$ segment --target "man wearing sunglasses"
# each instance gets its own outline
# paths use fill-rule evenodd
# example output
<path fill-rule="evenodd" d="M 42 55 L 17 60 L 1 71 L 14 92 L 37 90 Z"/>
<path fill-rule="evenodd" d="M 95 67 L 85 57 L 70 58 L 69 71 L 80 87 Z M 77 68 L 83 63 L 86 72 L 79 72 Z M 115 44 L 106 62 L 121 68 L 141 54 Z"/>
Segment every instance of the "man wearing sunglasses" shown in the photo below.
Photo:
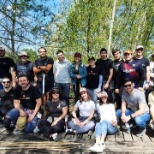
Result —
<path fill-rule="evenodd" d="M 5 57 L 5 49 L 2 47 L 0 47 L 0 82 L 1 82 L 3 77 L 6 76 L 12 76 L 12 83 L 14 88 L 15 86 L 15 77 L 14 70 L 13 70 L 15 65 L 14 61 L 12 61 L 14 60 L 8 57 Z M 0 89 L 4 88 L 3 87 L 1 83 L 0 84 Z"/>
<path fill-rule="evenodd" d="M 144 69 L 145 75 L 145 77 L 144 82 L 145 80 L 144 84 L 144 88 L 146 91 L 149 87 L 150 79 L 150 64 L 149 60 L 145 57 L 143 56 L 144 48 L 142 45 L 138 45 L 136 48 L 136 54 L 134 58 L 133 59 L 137 61 L 141 61 L 140 62 L 142 65 Z"/>
<path fill-rule="evenodd" d="M 122 94 L 122 104 L 121 109 L 117 110 L 117 112 L 116 113 L 118 118 L 120 118 L 121 122 L 124 124 L 129 124 L 133 121 L 137 126 L 137 131 L 136 134 L 135 132 L 136 136 L 141 137 L 145 134 L 146 130 L 146 123 L 149 121 L 150 117 L 149 113 L 149 109 L 146 102 L 144 93 L 139 90 L 134 88 L 134 83 L 129 79 L 125 79 L 124 82 L 124 90 Z"/>
<path fill-rule="evenodd" d="M 7 130 L 10 130 L 14 128 L 13 126 L 12 128 L 11 121 L 12 120 L 7 119 L 7 118 L 6 114 L 12 109 L 14 108 L 13 103 L 14 96 L 15 90 L 13 86 L 12 88 L 12 83 L 10 79 L 10 77 L 3 77 L 2 80 L 3 89 L 0 90 L 0 103 L 1 101 L 0 110 L 0 116 L 3 117 L 4 117 L 3 123 Z"/>

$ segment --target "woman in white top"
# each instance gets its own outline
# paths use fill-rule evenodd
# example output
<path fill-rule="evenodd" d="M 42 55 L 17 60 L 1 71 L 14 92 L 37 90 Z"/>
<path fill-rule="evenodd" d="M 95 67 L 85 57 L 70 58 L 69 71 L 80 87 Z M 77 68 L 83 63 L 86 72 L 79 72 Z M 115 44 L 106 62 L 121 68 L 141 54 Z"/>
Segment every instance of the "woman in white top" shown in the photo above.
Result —
<path fill-rule="evenodd" d="M 99 96 L 99 103 L 97 105 L 97 110 L 101 120 L 96 124 L 95 128 L 95 132 L 96 144 L 95 142 L 94 146 L 90 147 L 89 150 L 95 152 L 103 152 L 103 151 L 105 148 L 105 143 L 104 145 L 106 135 L 108 134 L 112 134 L 116 133 L 117 129 L 117 122 L 116 118 L 115 109 L 114 105 L 108 102 L 108 96 L 106 92 L 101 92 Z"/>
<path fill-rule="evenodd" d="M 72 119 L 68 124 L 69 128 L 71 128 L 67 131 L 66 135 L 69 134 L 80 134 L 85 133 L 93 129 L 95 125 L 94 121 L 93 120 L 94 112 L 95 108 L 95 104 L 90 98 L 90 96 L 86 88 L 82 88 L 81 87 L 80 92 L 81 99 L 77 101 L 74 107 L 72 114 L 73 118 Z M 77 117 L 77 111 L 79 111 L 79 117 Z"/>

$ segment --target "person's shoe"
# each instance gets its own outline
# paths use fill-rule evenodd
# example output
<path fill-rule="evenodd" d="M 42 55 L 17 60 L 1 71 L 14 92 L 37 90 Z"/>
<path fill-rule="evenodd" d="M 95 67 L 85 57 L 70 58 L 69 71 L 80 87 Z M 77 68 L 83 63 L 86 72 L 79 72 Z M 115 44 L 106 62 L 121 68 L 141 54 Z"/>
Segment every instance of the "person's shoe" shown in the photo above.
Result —
<path fill-rule="evenodd" d="M 65 136 L 70 135 L 75 135 L 75 133 L 72 129 L 68 129 L 66 133 L 65 132 Z"/>
<path fill-rule="evenodd" d="M 154 123 L 152 119 L 149 124 L 150 127 L 153 131 L 154 129 Z"/>
<path fill-rule="evenodd" d="M 101 145 L 103 144 L 99 145 L 101 144 L 96 144 L 95 142 L 94 146 L 93 146 L 89 148 L 89 151 L 96 152 L 103 152 L 103 151 L 105 148 L 105 144 Z"/>
<path fill-rule="evenodd" d="M 23 131 L 16 129 L 14 129 L 13 134 L 23 134 Z"/>
<path fill-rule="evenodd" d="M 33 131 L 34 134 L 36 134 L 40 131 L 38 127 L 37 128 L 37 125 Z"/>
<path fill-rule="evenodd" d="M 56 141 L 57 143 L 58 139 L 58 134 L 56 133 L 54 133 L 49 136 L 50 141 Z"/>
<path fill-rule="evenodd" d="M 143 136 L 146 132 L 146 128 L 142 129 L 144 128 L 139 128 L 136 135 L 138 137 L 143 137 Z"/>

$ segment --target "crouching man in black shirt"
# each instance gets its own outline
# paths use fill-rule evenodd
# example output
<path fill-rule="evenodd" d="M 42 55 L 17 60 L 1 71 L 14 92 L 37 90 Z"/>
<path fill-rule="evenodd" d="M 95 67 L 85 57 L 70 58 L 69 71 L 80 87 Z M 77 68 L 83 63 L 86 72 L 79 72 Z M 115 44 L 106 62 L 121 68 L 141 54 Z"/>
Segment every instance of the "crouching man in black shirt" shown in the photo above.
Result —
<path fill-rule="evenodd" d="M 29 133 L 33 132 L 33 131 L 36 126 L 37 121 L 37 117 L 36 116 L 39 110 L 42 103 L 41 99 L 41 95 L 38 89 L 35 87 L 29 84 L 29 82 L 28 77 L 24 74 L 20 74 L 18 77 L 18 83 L 20 87 L 17 88 L 14 97 L 14 107 L 16 107 L 9 112 L 9 117 L 13 119 L 11 120 L 17 121 L 18 117 L 25 117 L 26 119 L 26 124 L 24 128 L 25 133 Z M 17 129 L 19 128 L 17 126 L 16 129 L 14 131 L 16 134 L 21 132 L 22 131 Z"/>
<path fill-rule="evenodd" d="M 14 108 L 13 103 L 14 94 L 15 90 L 12 86 L 12 81 L 11 83 L 10 77 L 7 76 L 2 78 L 2 82 L 1 82 L 3 87 L 4 88 L 0 90 L 0 103 L 1 101 L 0 108 L 0 116 L 3 117 L 4 117 L 3 123 L 7 130 L 12 130 L 13 126 L 13 124 L 11 127 L 11 120 L 7 118 L 6 114 L 12 109 Z"/>

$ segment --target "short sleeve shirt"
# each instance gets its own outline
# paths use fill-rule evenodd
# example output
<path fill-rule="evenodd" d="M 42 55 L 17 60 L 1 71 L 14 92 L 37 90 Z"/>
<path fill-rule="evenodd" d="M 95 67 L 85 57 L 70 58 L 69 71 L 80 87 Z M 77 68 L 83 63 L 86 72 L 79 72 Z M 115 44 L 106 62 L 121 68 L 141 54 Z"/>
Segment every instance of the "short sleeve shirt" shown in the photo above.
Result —
<path fill-rule="evenodd" d="M 63 107 L 67 107 L 67 104 L 65 100 L 59 100 L 56 102 L 51 101 L 53 100 L 47 100 L 46 105 L 45 103 L 45 108 L 48 113 L 48 117 L 49 116 L 53 117 L 51 118 L 58 117 L 62 114 Z"/>
<path fill-rule="evenodd" d="M 36 105 L 36 99 L 37 99 L 41 98 L 41 94 L 38 89 L 38 88 L 31 85 L 30 86 L 26 91 L 24 91 L 20 88 L 22 87 L 19 87 L 16 89 L 14 99 L 16 100 L 20 100 L 21 105 L 26 109 L 35 109 Z"/>
<path fill-rule="evenodd" d="M 82 117 L 89 117 L 92 110 L 95 110 L 95 103 L 91 100 L 90 100 L 86 102 L 82 101 L 83 102 L 77 101 L 77 104 L 76 102 L 75 106 L 79 111 L 79 116 Z"/>
<path fill-rule="evenodd" d="M 122 97 L 122 102 L 126 102 L 128 108 L 129 108 L 134 112 L 136 112 L 138 110 L 139 104 L 144 104 L 145 106 L 145 112 L 149 112 L 149 109 L 146 102 L 144 93 L 136 89 L 134 89 L 132 94 L 130 94 L 125 91 L 123 92 Z"/>

